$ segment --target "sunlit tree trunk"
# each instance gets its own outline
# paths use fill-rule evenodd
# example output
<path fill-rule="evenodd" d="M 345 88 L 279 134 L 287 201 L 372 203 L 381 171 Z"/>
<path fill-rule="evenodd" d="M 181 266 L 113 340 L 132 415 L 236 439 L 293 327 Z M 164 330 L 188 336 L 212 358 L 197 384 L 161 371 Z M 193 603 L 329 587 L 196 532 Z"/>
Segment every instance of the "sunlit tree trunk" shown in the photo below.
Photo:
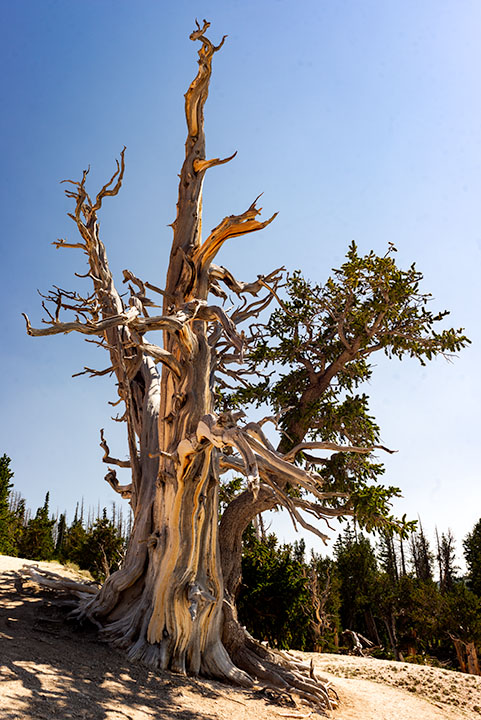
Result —
<path fill-rule="evenodd" d="M 244 358 L 259 339 L 250 324 L 274 299 L 281 303 L 277 291 L 282 277 L 281 268 L 250 283 L 237 281 L 228 270 L 213 263 L 224 241 L 263 229 L 276 217 L 260 222 L 257 198 L 244 213 L 227 216 L 203 240 L 201 224 L 203 179 L 207 170 L 234 158 L 206 160 L 203 112 L 208 93 L 213 55 L 222 45 L 215 47 L 205 34 L 210 24 L 204 21 L 190 36 L 200 44 L 199 69 L 185 96 L 187 135 L 167 277 L 162 288 L 123 270 L 130 297 L 127 302 L 115 286 L 99 231 L 98 214 L 106 197 L 118 195 L 125 171 L 124 150 L 113 176 L 92 199 L 86 190 L 87 170 L 80 181 L 69 181 L 67 195 L 75 202 L 71 216 L 81 236 L 78 242 L 55 241 L 56 248 L 80 248 L 87 256 L 93 292 L 86 295 L 56 288 L 43 298 L 48 318 L 40 329 L 32 327 L 26 315 L 27 332 L 34 337 L 79 331 L 108 351 L 111 365 L 105 370 L 84 369 L 92 376 L 114 372 L 127 430 L 129 461 L 112 457 L 103 430 L 100 443 L 109 469 L 106 479 L 115 491 L 130 501 L 133 513 L 132 532 L 123 567 L 108 578 L 99 592 L 81 586 L 77 617 L 95 623 L 106 638 L 125 648 L 129 656 L 156 667 L 207 675 L 249 686 L 255 677 L 279 688 L 292 690 L 326 709 L 334 700 L 310 670 L 291 657 L 271 651 L 249 636 L 236 620 L 235 595 L 239 583 L 242 531 L 257 514 L 276 505 L 284 506 L 297 524 L 325 539 L 325 535 L 305 518 L 325 519 L 353 512 L 348 493 L 328 490 L 321 474 L 310 466 L 296 462 L 299 453 L 314 449 L 369 455 L 377 445 L 315 441 L 304 442 L 310 420 L 304 412 L 327 389 L 334 376 L 361 351 L 363 357 L 383 346 L 378 336 L 387 311 L 384 307 L 366 325 L 369 337 L 346 339 L 349 303 L 342 310 L 337 322 L 342 338 L 340 353 L 318 373 L 312 369 L 308 385 L 299 401 L 298 416 L 289 426 L 290 439 L 274 448 L 262 430 L 269 417 L 257 423 L 244 421 L 244 412 L 221 411 L 214 405 L 217 389 L 228 386 L 223 377 L 238 385 L 253 373 Z M 225 509 L 219 525 L 219 474 L 230 470 L 246 478 L 242 490 Z M 238 306 L 228 311 L 210 301 L 212 295 L 226 299 L 229 294 L 238 298 Z M 130 469 L 131 481 L 123 486 L 117 478 L 117 467 Z M 162 346 L 147 340 L 150 331 L 162 331 Z M 162 315 L 149 314 L 160 305 L 150 299 L 149 292 L 162 300 Z M 64 323 L 59 316 L 65 310 L 74 311 L 75 319 Z M 465 342 L 449 335 L 447 345 Z M 419 327 L 424 328 L 427 319 L 423 314 Z M 416 287 L 417 277 L 405 281 Z M 384 331 L 397 338 L 391 326 Z M 431 337 L 425 344 L 433 353 Z M 415 304 L 421 302 L 413 289 Z"/>

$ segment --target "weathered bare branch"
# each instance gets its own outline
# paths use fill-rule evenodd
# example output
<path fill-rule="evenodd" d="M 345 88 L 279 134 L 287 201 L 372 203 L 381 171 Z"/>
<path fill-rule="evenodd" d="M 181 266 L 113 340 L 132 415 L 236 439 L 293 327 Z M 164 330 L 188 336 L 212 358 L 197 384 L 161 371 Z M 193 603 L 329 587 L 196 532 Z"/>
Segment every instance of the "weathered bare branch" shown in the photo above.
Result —
<path fill-rule="evenodd" d="M 263 229 L 267 226 L 274 220 L 278 213 L 276 213 L 267 220 L 263 222 L 256 221 L 256 217 L 260 214 L 262 208 L 256 208 L 256 204 L 258 197 L 244 213 L 237 215 L 227 216 L 211 233 L 200 247 L 194 251 L 193 259 L 198 267 L 207 267 L 218 252 L 226 240 L 230 238 L 236 237 Z"/>
<path fill-rule="evenodd" d="M 238 309 L 231 316 L 232 321 L 237 325 L 242 323 L 252 317 L 258 317 L 261 312 L 269 306 L 275 296 L 272 294 L 268 294 L 268 295 Z"/>
<path fill-rule="evenodd" d="M 313 441 L 300 443 L 282 457 L 289 462 L 293 461 L 298 453 L 307 450 L 318 449 L 325 450 L 329 450 L 337 452 L 347 452 L 364 454 L 368 454 L 375 449 L 380 449 L 391 454 L 398 452 L 381 445 L 372 445 L 368 447 L 363 447 L 348 445 L 342 445 L 332 442 L 321 442 Z"/>
<path fill-rule="evenodd" d="M 282 274 L 285 270 L 284 267 L 278 268 L 266 276 L 259 275 L 256 281 L 249 283 L 239 281 L 233 276 L 231 272 L 224 267 L 211 264 L 209 270 L 209 277 L 212 282 L 217 281 L 222 281 L 226 286 L 230 290 L 239 296 L 245 293 L 256 295 L 265 286 L 264 283 L 270 283 L 277 287 L 282 278 Z M 226 298 L 227 296 L 225 293 L 223 293 Z"/>
<path fill-rule="evenodd" d="M 326 544 L 329 538 L 316 527 L 307 522 L 297 510 L 295 501 L 288 496 L 271 478 L 270 472 L 263 474 L 261 469 L 261 476 L 266 483 L 270 485 L 282 506 L 287 509 L 293 523 L 295 529 L 297 530 L 297 526 L 296 523 L 299 523 L 304 529 L 309 531 L 316 535 Z"/>
<path fill-rule="evenodd" d="M 98 594 L 99 590 L 98 585 L 79 582 L 72 580 L 53 572 L 41 568 L 37 565 L 29 565 L 25 564 L 19 572 L 22 575 L 27 575 L 40 586 L 52 589 L 61 589 L 66 590 L 71 593 L 82 599 L 89 598 Z"/>
<path fill-rule="evenodd" d="M 110 418 L 115 422 L 119 422 L 119 423 L 123 422 L 127 422 L 128 417 L 127 416 L 127 411 L 125 410 L 122 416 L 121 415 L 120 417 L 118 413 L 117 416 Z"/>
<path fill-rule="evenodd" d="M 250 422 L 244 426 L 243 430 L 249 435 L 257 440 L 269 449 L 275 452 L 275 449 L 266 436 L 261 427 L 260 423 Z"/>
<path fill-rule="evenodd" d="M 285 460 L 280 454 L 269 449 L 256 439 L 246 434 L 246 438 L 253 452 L 265 460 L 272 472 L 281 473 L 286 480 L 292 484 L 300 486 L 320 499 L 323 499 L 321 488 L 324 482 L 321 476 L 305 470 Z"/>
<path fill-rule="evenodd" d="M 69 243 L 64 239 L 60 239 L 56 240 L 51 243 L 57 248 L 55 249 L 64 248 L 72 248 L 76 249 L 76 248 L 84 250 L 86 253 L 87 249 L 86 244 L 82 243 Z"/>
<path fill-rule="evenodd" d="M 154 358 L 155 362 L 161 362 L 171 370 L 176 376 L 180 378 L 182 374 L 182 367 L 173 354 L 154 344 L 144 342 L 138 347 L 144 352 Z"/>
<path fill-rule="evenodd" d="M 129 270 L 125 269 L 123 273 L 124 278 L 122 283 L 126 283 L 130 281 L 139 288 L 139 292 L 134 294 L 141 302 L 143 307 L 147 306 L 150 307 L 160 307 L 146 296 L 146 288 L 152 289 L 153 291 L 165 296 L 165 292 L 159 288 L 144 281 L 137 277 Z M 133 290 L 129 284 L 129 289 L 133 295 Z"/>
<path fill-rule="evenodd" d="M 293 406 L 287 406 L 289 407 L 282 408 L 276 415 L 272 416 L 265 416 L 260 420 L 256 422 L 261 426 L 268 422 L 273 423 L 277 431 L 279 428 L 279 424 L 282 417 L 288 412 L 293 409 Z"/>
<path fill-rule="evenodd" d="M 78 373 L 72 374 L 72 377 L 78 377 L 88 373 L 92 377 L 104 376 L 108 374 L 115 372 L 115 367 L 111 366 L 101 371 L 100 371 L 84 366 L 84 370 Z"/>
<path fill-rule="evenodd" d="M 105 475 L 105 479 L 116 493 L 120 494 L 123 498 L 127 499 L 131 499 L 133 487 L 131 483 L 124 485 L 120 485 L 117 478 L 115 469 L 109 468 L 109 472 Z"/>
<path fill-rule="evenodd" d="M 212 167 L 224 164 L 230 161 L 238 154 L 236 150 L 232 155 L 223 159 L 216 158 L 209 160 L 204 160 L 196 158 L 193 162 L 193 168 L 196 173 L 201 173 Z"/>
<path fill-rule="evenodd" d="M 103 427 L 100 431 L 100 435 L 101 439 L 100 446 L 104 451 L 104 455 L 102 459 L 103 462 L 113 464 L 123 468 L 130 468 L 131 464 L 129 460 L 122 460 L 114 458 L 110 456 L 110 450 L 104 436 L 104 431 Z"/>
<path fill-rule="evenodd" d="M 69 322 L 65 323 L 57 322 L 46 328 L 36 329 L 31 326 L 28 316 L 24 313 L 22 314 L 26 322 L 26 327 L 28 335 L 33 336 L 44 336 L 64 333 L 66 334 L 74 331 L 88 335 L 100 335 L 110 328 L 118 326 L 126 326 L 133 322 L 138 315 L 138 311 L 134 308 L 131 308 L 124 313 L 118 315 L 114 315 L 94 323 Z"/>
<path fill-rule="evenodd" d="M 196 312 L 195 317 L 202 320 L 219 322 L 224 330 L 225 334 L 237 350 L 242 354 L 243 346 L 243 338 L 238 334 L 235 326 L 231 319 L 226 314 L 223 309 L 217 306 L 211 306 L 205 305 L 199 307 L 198 311 Z"/>
<path fill-rule="evenodd" d="M 101 207 L 104 197 L 117 195 L 121 187 L 125 168 L 125 152 L 126 148 L 125 145 L 120 154 L 121 162 L 116 161 L 117 169 L 109 181 L 105 184 L 97 195 L 95 204 L 92 208 L 93 213 L 97 212 Z M 117 177 L 117 181 L 113 188 L 111 186 Z"/>

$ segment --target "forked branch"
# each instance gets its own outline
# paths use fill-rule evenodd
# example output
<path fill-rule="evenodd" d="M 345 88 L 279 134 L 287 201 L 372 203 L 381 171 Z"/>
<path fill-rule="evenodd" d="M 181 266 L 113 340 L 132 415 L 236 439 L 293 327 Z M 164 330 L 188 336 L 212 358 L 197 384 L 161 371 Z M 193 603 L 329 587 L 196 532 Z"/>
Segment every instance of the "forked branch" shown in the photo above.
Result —
<path fill-rule="evenodd" d="M 125 170 L 125 152 L 126 148 L 125 145 L 120 154 L 120 162 L 116 160 L 117 169 L 111 178 L 102 188 L 97 195 L 95 204 L 92 208 L 92 212 L 97 212 L 101 207 L 104 197 L 117 195 L 121 187 Z M 115 186 L 113 184 L 116 179 Z"/>

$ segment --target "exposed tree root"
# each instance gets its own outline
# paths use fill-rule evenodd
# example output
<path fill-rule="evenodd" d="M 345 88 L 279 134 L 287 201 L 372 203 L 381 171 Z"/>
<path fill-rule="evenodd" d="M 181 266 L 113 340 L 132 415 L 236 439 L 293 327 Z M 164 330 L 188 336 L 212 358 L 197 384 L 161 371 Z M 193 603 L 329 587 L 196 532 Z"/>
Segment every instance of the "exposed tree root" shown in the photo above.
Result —
<path fill-rule="evenodd" d="M 209 677 L 245 687 L 255 687 L 259 681 L 265 689 L 279 692 L 273 700 L 267 692 L 266 699 L 276 702 L 284 698 L 291 701 L 287 703 L 292 705 L 292 694 L 324 716 L 338 705 L 338 696 L 328 681 L 316 676 L 312 664 L 303 662 L 288 652 L 274 650 L 255 640 L 238 622 L 232 605 L 224 600 L 224 625 L 222 642 L 201 663 L 200 674 Z M 138 612 L 132 615 L 132 623 L 125 615 L 105 627 L 89 615 L 88 609 L 99 594 L 98 586 L 65 578 L 56 573 L 33 566 L 25 565 L 19 573 L 22 578 L 27 577 L 41 587 L 59 593 L 60 604 L 65 604 L 61 596 L 67 594 L 75 599 L 68 603 L 76 606 L 69 616 L 80 622 L 88 620 L 98 628 L 100 636 L 117 647 L 125 649 L 130 659 L 155 668 L 166 669 L 166 664 L 163 658 L 161 644 L 150 644 L 138 624 Z"/>
<path fill-rule="evenodd" d="M 313 666 L 301 661 L 290 653 L 274 650 L 256 640 L 238 623 L 234 606 L 225 599 L 224 604 L 224 623 L 223 642 L 234 663 L 251 677 L 256 678 L 269 688 L 274 688 L 290 695 L 291 693 L 315 707 L 317 711 L 324 715 L 338 705 L 338 697 L 328 681 L 316 677 Z"/>
<path fill-rule="evenodd" d="M 337 699 L 328 685 L 317 679 L 310 676 L 310 670 L 309 666 L 265 647 L 251 638 L 247 637 L 244 647 L 236 652 L 233 658 L 237 665 L 268 687 L 276 688 L 288 694 L 294 694 L 325 714 L 337 706 Z"/>

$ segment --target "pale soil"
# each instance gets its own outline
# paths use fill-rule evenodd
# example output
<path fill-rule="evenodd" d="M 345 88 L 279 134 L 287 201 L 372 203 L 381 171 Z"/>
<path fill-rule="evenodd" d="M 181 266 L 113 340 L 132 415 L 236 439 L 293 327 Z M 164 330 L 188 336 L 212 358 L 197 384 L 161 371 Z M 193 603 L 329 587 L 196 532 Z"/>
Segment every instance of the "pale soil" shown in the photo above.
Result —
<path fill-rule="evenodd" d="M 331 654 L 295 653 L 299 657 L 309 660 L 313 658 L 317 674 L 332 681 L 341 699 L 341 706 L 332 716 L 341 720 L 366 720 L 370 719 L 387 720 L 472 720 L 481 719 L 481 677 L 463 674 L 455 671 L 398 662 Z"/>
<path fill-rule="evenodd" d="M 121 652 L 100 643 L 95 635 L 78 631 L 65 621 L 64 614 L 51 602 L 52 596 L 46 591 L 40 591 L 32 582 L 19 583 L 18 571 L 26 561 L 0 555 L 0 719 L 5 720 L 67 720 L 78 718 L 93 720 L 269 720 L 285 717 L 319 717 L 305 706 L 285 707 L 261 698 L 259 689 L 251 691 L 240 690 L 215 682 L 150 671 L 144 667 L 128 663 Z M 481 678 L 448 671 L 399 663 L 334 655 L 296 653 L 305 658 L 313 657 L 317 673 L 332 682 L 340 697 L 341 705 L 331 716 L 335 720 L 481 720 Z M 57 572 L 74 576 L 73 572 L 54 564 L 38 563 Z"/>

